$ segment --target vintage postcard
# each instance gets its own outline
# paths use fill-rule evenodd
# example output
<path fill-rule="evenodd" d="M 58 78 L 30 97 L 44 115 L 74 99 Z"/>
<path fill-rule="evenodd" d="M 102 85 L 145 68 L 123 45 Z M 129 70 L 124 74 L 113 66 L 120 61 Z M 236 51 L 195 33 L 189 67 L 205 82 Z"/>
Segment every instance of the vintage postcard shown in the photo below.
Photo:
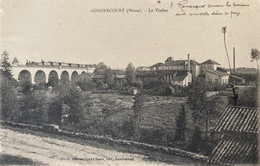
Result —
<path fill-rule="evenodd" d="M 259 101 L 260 0 L 76 0 L 0 0 L 0 13 L 1 91 L 0 165 L 150 165 L 202 165 L 259 164 L 258 150 L 259 118 Z"/>

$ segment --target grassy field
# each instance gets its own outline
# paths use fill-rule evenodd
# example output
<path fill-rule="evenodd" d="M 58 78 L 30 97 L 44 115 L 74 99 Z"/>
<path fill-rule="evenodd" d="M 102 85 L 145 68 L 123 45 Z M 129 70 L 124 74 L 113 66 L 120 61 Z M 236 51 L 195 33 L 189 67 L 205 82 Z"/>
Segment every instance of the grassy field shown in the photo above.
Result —
<path fill-rule="evenodd" d="M 141 123 L 140 121 L 141 128 L 158 129 L 163 129 L 170 130 L 174 129 L 175 125 L 175 119 L 181 109 L 182 104 L 186 104 L 187 98 L 183 98 L 171 96 L 145 96 L 145 100 L 141 115 Z M 91 99 L 94 104 L 93 109 L 97 112 L 97 116 L 102 114 L 102 108 L 107 108 L 111 110 L 112 115 L 105 120 L 118 123 L 122 123 L 129 119 L 133 112 L 132 108 L 133 102 L 133 96 L 117 94 L 91 94 Z M 187 112 L 187 119 L 191 119 L 191 115 Z M 191 124 L 192 123 L 188 123 L 189 128 Z"/>
<path fill-rule="evenodd" d="M 161 129 L 166 131 L 166 133 L 175 133 L 176 118 L 181 110 L 183 104 L 186 109 L 186 115 L 187 125 L 188 131 L 192 129 L 194 125 L 192 117 L 192 110 L 186 105 L 187 97 L 162 96 L 145 96 L 145 100 L 141 115 L 141 120 L 140 124 L 141 128 L 148 129 Z M 102 108 L 106 108 L 110 110 L 110 117 L 106 118 L 106 122 L 111 122 L 116 123 L 119 125 L 130 119 L 130 116 L 133 115 L 132 104 L 133 106 L 133 97 L 135 96 L 116 94 L 91 94 L 91 100 L 94 104 L 92 108 L 93 108 L 97 116 L 102 116 Z M 209 127 L 213 128 L 218 119 L 216 119 L 209 124 Z M 202 125 L 202 130 L 205 127 Z M 225 110 L 219 111 L 221 112 Z"/>

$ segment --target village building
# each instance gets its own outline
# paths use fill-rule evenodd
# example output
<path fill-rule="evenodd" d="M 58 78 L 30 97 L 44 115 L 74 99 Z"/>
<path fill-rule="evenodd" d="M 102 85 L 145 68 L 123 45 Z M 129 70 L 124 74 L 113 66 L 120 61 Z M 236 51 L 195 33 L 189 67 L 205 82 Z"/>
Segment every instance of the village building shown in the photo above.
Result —
<path fill-rule="evenodd" d="M 205 80 L 207 83 L 214 84 L 228 84 L 229 76 L 229 75 L 223 72 L 222 72 L 215 70 L 206 70 L 205 75 Z"/>
<path fill-rule="evenodd" d="M 148 66 L 139 66 L 141 67 L 137 67 L 136 70 L 137 71 L 150 71 L 150 67 Z"/>
<path fill-rule="evenodd" d="M 222 72 L 229 74 L 230 74 L 230 69 L 228 69 L 221 67 L 217 67 L 217 69 L 215 70 Z"/>
<path fill-rule="evenodd" d="M 221 65 L 220 64 L 210 59 L 200 64 L 200 75 L 198 75 L 198 78 L 201 79 L 203 78 L 205 82 L 212 84 L 221 84 L 225 85 L 229 83 L 229 72 L 223 68 L 217 66 Z"/>
<path fill-rule="evenodd" d="M 210 59 L 200 64 L 200 72 L 201 74 L 205 74 L 207 70 L 214 70 L 212 71 L 217 70 L 217 66 L 221 65 L 220 64 Z"/>
<path fill-rule="evenodd" d="M 142 81 L 147 81 L 164 80 L 174 85 L 186 86 L 196 79 L 199 78 L 208 83 L 217 84 L 228 84 L 229 78 L 229 73 L 225 70 L 220 70 L 223 68 L 217 68 L 220 64 L 210 59 L 202 63 L 201 64 L 194 60 L 190 60 L 190 56 L 188 54 L 188 59 L 186 60 L 176 60 L 175 61 L 173 57 L 168 57 L 165 61 L 165 63 L 155 63 L 157 64 L 151 66 L 150 69 L 151 72 L 144 71 L 144 70 L 143 66 L 139 71 L 138 69 L 137 78 Z"/>
<path fill-rule="evenodd" d="M 174 85 L 178 85 L 184 87 L 188 86 L 192 81 L 192 77 L 190 72 L 187 72 L 187 74 L 178 75 L 174 77 L 171 81 L 172 84 Z"/>
<path fill-rule="evenodd" d="M 117 84 L 121 84 L 121 85 L 125 82 L 126 76 L 124 71 L 122 70 L 112 70 L 114 78 L 115 83 Z M 100 81 L 104 82 L 105 80 L 105 75 L 104 77 L 105 71 L 104 70 L 94 73 L 93 77 L 92 78 L 93 81 L 96 82 Z"/>
<path fill-rule="evenodd" d="M 139 70 L 139 72 L 137 71 L 136 75 L 136 79 L 137 81 L 148 82 L 148 83 L 151 82 L 158 81 L 162 79 L 160 75 L 157 71 L 144 71 L 140 72 Z"/>
<path fill-rule="evenodd" d="M 159 71 L 155 71 L 137 72 L 136 77 L 137 81 L 139 81 L 146 82 L 146 83 L 158 81 L 163 81 L 161 80 L 168 82 L 173 85 L 179 85 L 184 87 L 189 85 L 192 81 L 192 75 L 191 73 L 187 71 L 169 70 L 157 70 Z"/>
<path fill-rule="evenodd" d="M 92 80 L 93 74 L 94 73 L 90 73 L 82 72 L 78 77 L 78 81 L 81 82 L 87 82 Z"/>
<path fill-rule="evenodd" d="M 151 72 L 152 71 L 157 70 L 159 70 L 159 66 L 163 65 L 163 63 L 159 62 L 161 63 L 157 63 L 151 66 L 150 67 Z"/>
<path fill-rule="evenodd" d="M 168 62 L 164 64 L 159 66 L 158 69 L 159 70 L 187 70 L 188 68 L 188 62 L 187 62 L 183 60 L 176 60 L 178 61 L 173 60 L 172 61 L 168 61 Z"/>

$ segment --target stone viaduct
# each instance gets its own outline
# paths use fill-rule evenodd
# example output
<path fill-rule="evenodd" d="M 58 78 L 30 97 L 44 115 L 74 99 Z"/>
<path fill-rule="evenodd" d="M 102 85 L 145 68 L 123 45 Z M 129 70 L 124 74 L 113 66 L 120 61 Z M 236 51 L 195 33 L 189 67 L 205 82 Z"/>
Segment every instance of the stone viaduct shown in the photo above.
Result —
<path fill-rule="evenodd" d="M 31 62 L 24 64 L 19 64 L 18 60 L 15 58 L 12 64 L 12 73 L 14 78 L 19 81 L 25 81 L 30 82 L 34 84 L 47 83 L 51 81 L 55 81 L 57 83 L 64 81 L 68 83 L 71 83 L 79 81 L 85 81 L 91 78 L 96 66 L 97 65 L 92 65 L 74 64 L 70 63 L 50 62 Z"/>

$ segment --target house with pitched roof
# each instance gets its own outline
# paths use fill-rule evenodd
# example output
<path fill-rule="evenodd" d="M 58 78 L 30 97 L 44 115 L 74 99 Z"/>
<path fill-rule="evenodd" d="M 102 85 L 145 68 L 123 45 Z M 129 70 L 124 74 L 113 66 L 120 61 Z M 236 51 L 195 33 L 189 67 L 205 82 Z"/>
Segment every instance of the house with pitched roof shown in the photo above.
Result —
<path fill-rule="evenodd" d="M 201 74 L 205 74 L 206 72 L 206 70 L 217 70 L 217 68 L 220 64 L 210 59 L 200 64 L 200 72 Z"/>
<path fill-rule="evenodd" d="M 171 83 L 174 85 L 178 85 L 184 87 L 188 86 L 191 82 L 191 73 L 187 72 L 186 74 L 178 75 L 172 78 Z"/>
<path fill-rule="evenodd" d="M 258 145 L 259 123 L 259 114 L 260 110 L 258 108 L 236 107 L 228 107 L 224 112 L 214 127 L 214 131 L 215 135 L 219 135 L 219 140 L 214 148 L 210 157 L 209 162 L 215 164 L 257 164 L 259 160 L 258 155 Z"/>
<path fill-rule="evenodd" d="M 200 64 L 200 75 L 203 75 L 204 78 L 207 83 L 216 84 L 228 84 L 229 80 L 229 74 L 226 72 L 218 69 L 220 68 L 218 67 L 220 64 L 210 59 Z"/>

